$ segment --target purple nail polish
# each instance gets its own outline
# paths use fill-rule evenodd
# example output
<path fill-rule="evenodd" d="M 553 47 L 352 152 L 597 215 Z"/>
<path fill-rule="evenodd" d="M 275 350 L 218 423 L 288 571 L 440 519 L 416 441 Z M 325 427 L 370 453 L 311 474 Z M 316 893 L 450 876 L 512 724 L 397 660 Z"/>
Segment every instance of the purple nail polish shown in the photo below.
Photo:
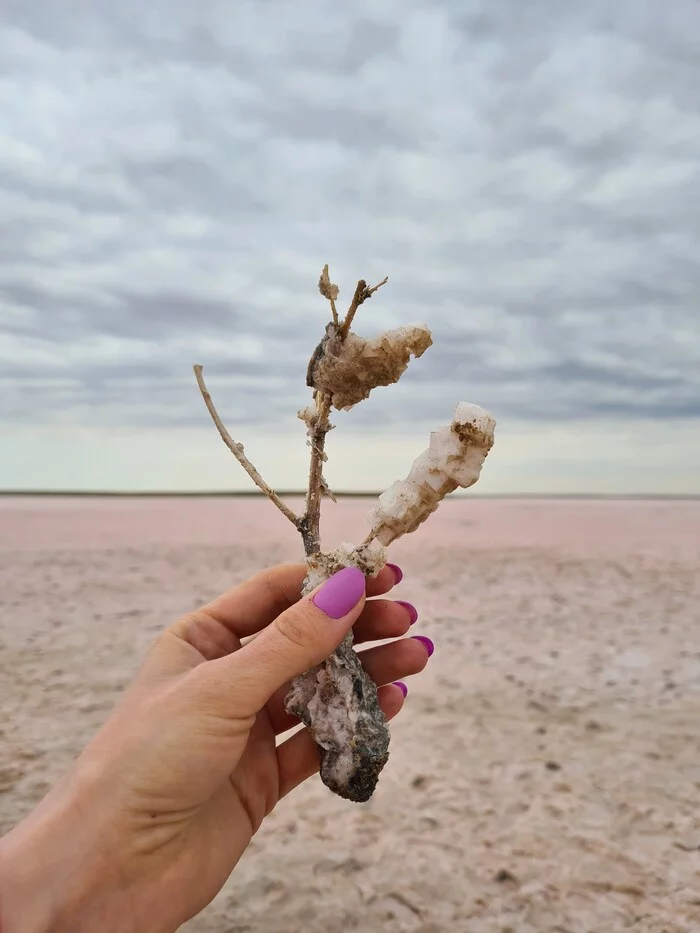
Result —
<path fill-rule="evenodd" d="M 414 625 L 418 618 L 418 613 L 416 608 L 410 603 L 406 601 L 402 600 L 396 600 L 395 602 L 404 607 L 409 612 L 410 618 L 410 625 Z"/>
<path fill-rule="evenodd" d="M 395 583 L 396 585 L 400 583 L 403 579 L 403 572 L 399 566 L 393 563 L 387 563 L 386 567 L 389 567 L 393 572 L 396 578 Z"/>
<path fill-rule="evenodd" d="M 393 684 L 401 690 L 405 699 L 409 690 L 407 686 L 404 682 L 398 681 Z"/>
<path fill-rule="evenodd" d="M 354 567 L 346 567 L 330 577 L 312 599 L 313 604 L 332 619 L 340 619 L 352 610 L 357 604 L 366 591 L 366 579 L 362 572 Z"/>
<path fill-rule="evenodd" d="M 413 637 L 424 645 L 428 653 L 428 657 L 431 657 L 433 655 L 435 648 L 434 644 L 431 639 L 425 636 L 419 635 Z"/>

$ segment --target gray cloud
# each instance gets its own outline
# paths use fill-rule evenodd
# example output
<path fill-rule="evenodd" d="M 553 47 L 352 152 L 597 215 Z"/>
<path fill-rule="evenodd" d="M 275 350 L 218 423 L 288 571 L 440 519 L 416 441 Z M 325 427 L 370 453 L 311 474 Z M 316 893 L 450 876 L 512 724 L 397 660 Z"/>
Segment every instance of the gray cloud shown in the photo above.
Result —
<path fill-rule="evenodd" d="M 0 15 L 0 70 L 5 80 L 0 112 L 0 421 L 154 426 L 202 424 L 204 413 L 192 379 L 191 363 L 202 362 L 223 410 L 235 421 L 288 425 L 305 400 L 304 369 L 328 316 L 314 285 L 326 260 L 347 299 L 357 277 L 391 281 L 362 311 L 357 329 L 370 333 L 405 321 L 429 323 L 436 343 L 395 389 L 380 392 L 347 418 L 349 424 L 383 426 L 407 419 L 442 419 L 457 399 L 469 398 L 510 419 L 700 417 L 700 212 L 700 112 L 695 3 L 684 0 L 659 8 L 629 0 L 565 6 L 554 1 L 362 0 L 352 10 L 321 0 L 299 7 L 278 1 L 121 3 L 6 0 Z"/>

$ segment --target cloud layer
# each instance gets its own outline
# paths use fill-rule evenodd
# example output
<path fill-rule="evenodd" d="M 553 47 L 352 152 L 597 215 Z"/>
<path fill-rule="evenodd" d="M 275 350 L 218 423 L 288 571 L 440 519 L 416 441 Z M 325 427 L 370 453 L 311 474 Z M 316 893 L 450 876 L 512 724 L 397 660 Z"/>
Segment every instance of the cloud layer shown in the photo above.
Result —
<path fill-rule="evenodd" d="M 362 311 L 357 329 L 368 333 L 404 322 L 426 322 L 436 342 L 395 389 L 382 391 L 348 417 L 349 423 L 389 425 L 411 420 L 440 421 L 461 397 L 483 404 L 505 419 L 565 423 L 584 418 L 638 420 L 700 417 L 700 161 L 700 67 L 695 0 L 663 5 L 597 0 L 588 5 L 516 0 L 360 0 L 352 7 L 321 0 L 298 5 L 276 0 L 142 3 L 99 0 L 5 0 L 0 24 L 0 422 L 30 424 L 186 427 L 201 424 L 204 415 L 190 369 L 199 361 L 229 418 L 272 426 L 286 425 L 306 399 L 305 365 L 329 315 L 315 285 L 325 261 L 347 300 L 358 277 L 391 281 Z"/>

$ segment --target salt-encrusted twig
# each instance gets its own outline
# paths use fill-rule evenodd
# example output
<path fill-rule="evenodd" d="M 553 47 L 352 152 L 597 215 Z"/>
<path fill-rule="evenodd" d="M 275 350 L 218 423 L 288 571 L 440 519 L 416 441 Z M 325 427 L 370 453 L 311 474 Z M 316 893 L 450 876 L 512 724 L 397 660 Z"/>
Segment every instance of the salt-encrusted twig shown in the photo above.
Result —
<path fill-rule="evenodd" d="M 325 336 L 312 355 L 307 371 L 307 384 L 314 389 L 315 413 L 307 408 L 304 413 L 311 449 L 310 470 L 305 512 L 300 521 L 300 527 L 307 557 L 320 551 L 320 515 L 321 501 L 327 486 L 323 476 L 323 465 L 327 459 L 325 453 L 325 439 L 332 426 L 329 419 L 331 406 L 335 404 L 333 387 L 325 383 L 319 374 L 326 371 L 329 364 L 332 371 L 341 359 L 348 339 L 352 336 L 349 329 L 358 308 L 388 281 L 388 277 L 370 288 L 364 280 L 358 281 L 350 306 L 341 325 L 335 302 L 339 294 L 338 286 L 330 280 L 328 263 L 323 268 L 318 284 L 320 292 L 330 303 L 332 320 L 327 326 Z M 404 370 L 411 353 L 421 355 L 412 347 L 405 353 Z M 340 381 L 347 381 L 347 372 L 340 373 Z M 376 382 L 372 385 L 387 384 L 394 379 Z M 362 398 L 370 393 L 368 388 Z"/>
<path fill-rule="evenodd" d="M 321 547 L 320 534 L 320 520 L 321 502 L 328 487 L 323 475 L 323 466 L 327 459 L 325 452 L 325 441 L 327 435 L 333 426 L 330 421 L 331 398 L 328 393 L 314 389 L 314 406 L 299 413 L 307 425 L 307 433 L 311 450 L 309 476 L 304 515 L 301 517 L 299 526 L 307 558 L 320 552 Z M 339 294 L 339 287 L 330 280 L 328 263 L 323 268 L 318 284 L 320 293 L 329 301 L 333 318 L 326 329 L 326 334 L 314 352 L 307 368 L 307 386 L 315 388 L 313 374 L 316 361 L 323 358 L 329 336 L 337 334 L 339 329 L 339 318 L 335 302 Z"/>
<path fill-rule="evenodd" d="M 330 398 L 317 392 L 315 413 L 311 417 L 308 431 L 311 449 L 309 477 L 305 511 L 299 525 L 307 559 L 321 550 L 320 531 L 320 519 L 321 503 L 326 485 L 323 475 L 323 466 L 326 460 L 325 449 L 325 439 L 332 426 L 329 419 L 330 407 Z"/>
<path fill-rule="evenodd" d="M 300 519 L 265 481 L 245 454 L 243 445 L 233 440 L 220 418 L 217 412 L 210 394 L 206 386 L 203 376 L 203 367 L 198 364 L 194 366 L 194 370 L 198 386 L 206 406 L 217 429 L 223 441 L 253 481 L 258 487 L 297 528 L 299 527 Z"/>
<path fill-rule="evenodd" d="M 295 679 L 285 702 L 286 709 L 307 726 L 319 749 L 321 778 L 325 785 L 341 797 L 358 802 L 367 801 L 374 791 L 379 775 L 388 758 L 389 734 L 387 722 L 379 703 L 376 686 L 367 673 L 353 647 L 353 635 L 351 631 L 332 655 L 318 666 Z M 382 549 L 343 547 L 325 554 L 321 551 L 320 528 L 321 501 L 328 488 L 323 475 L 326 436 L 331 429 L 330 412 L 336 401 L 336 390 L 347 383 L 349 373 L 363 372 L 364 377 L 359 395 L 356 386 L 353 399 L 366 397 L 374 386 L 395 381 L 406 366 L 414 347 L 402 351 L 400 361 L 392 358 L 388 376 L 386 361 L 377 373 L 377 360 L 371 352 L 363 356 L 364 345 L 348 358 L 347 341 L 359 339 L 348 330 L 357 310 L 387 279 L 371 289 L 360 279 L 343 323 L 339 324 L 335 301 L 340 290 L 331 280 L 326 264 L 319 280 L 319 289 L 331 305 L 332 317 L 323 339 L 312 355 L 307 371 L 307 384 L 314 389 L 314 405 L 298 413 L 307 426 L 311 455 L 306 507 L 300 526 L 309 569 L 302 592 L 308 593 L 343 566 L 358 566 L 367 576 L 376 575 L 387 560 Z"/>
<path fill-rule="evenodd" d="M 406 479 L 395 483 L 386 491 L 370 514 L 371 532 L 360 546 L 344 545 L 328 553 L 321 550 L 320 519 L 322 497 L 331 494 L 324 477 L 326 435 L 332 428 L 330 410 L 348 410 L 380 386 L 387 386 L 398 381 L 412 357 L 419 358 L 433 342 L 429 329 L 423 326 L 401 327 L 368 340 L 349 330 L 359 307 L 388 280 L 369 288 L 364 280 L 359 280 L 345 318 L 340 322 L 336 306 L 338 287 L 331 281 L 326 264 L 319 279 L 319 289 L 330 304 L 332 318 L 307 367 L 307 385 L 314 390 L 313 404 L 297 413 L 305 423 L 311 451 L 308 487 L 304 514 L 298 518 L 262 479 L 243 453 L 243 447 L 232 440 L 218 416 L 203 381 L 200 366 L 194 367 L 201 393 L 222 438 L 259 487 L 295 525 L 302 535 L 308 570 L 301 595 L 307 595 L 340 568 L 355 565 L 367 576 L 376 576 L 386 563 L 385 546 L 401 535 L 413 531 L 453 489 L 473 485 L 492 443 L 495 422 L 485 410 L 460 402 L 451 424 L 432 433 L 429 448 L 415 461 Z M 352 631 L 328 660 L 295 679 L 285 701 L 286 708 L 307 726 L 320 751 L 322 781 L 338 795 L 354 801 L 367 801 L 372 794 L 381 771 L 388 758 L 389 729 L 378 701 L 377 689 L 354 650 Z"/>
<path fill-rule="evenodd" d="M 364 543 L 368 543 L 375 538 L 386 546 L 404 534 L 414 531 L 438 506 L 444 497 L 459 487 L 467 488 L 477 482 L 484 461 L 493 444 L 495 424 L 493 417 L 484 408 L 461 401 L 457 406 L 450 426 L 443 426 L 431 433 L 429 447 L 415 460 L 407 477 L 397 481 L 379 497 L 378 505 L 367 515 L 372 528 Z"/>

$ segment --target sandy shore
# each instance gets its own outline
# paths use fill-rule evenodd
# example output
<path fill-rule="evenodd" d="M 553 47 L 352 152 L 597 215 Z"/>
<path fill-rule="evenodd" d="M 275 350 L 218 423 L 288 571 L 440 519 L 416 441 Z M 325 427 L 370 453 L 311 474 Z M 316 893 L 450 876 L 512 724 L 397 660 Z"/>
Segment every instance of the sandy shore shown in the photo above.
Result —
<path fill-rule="evenodd" d="M 416 629 L 434 638 L 438 648 L 425 673 L 411 681 L 407 706 L 393 726 L 392 755 L 374 799 L 363 807 L 341 802 L 314 780 L 277 809 L 215 903 L 187 926 L 188 932 L 336 933 L 353 930 L 388 933 L 535 933 L 681 932 L 700 930 L 700 502 L 516 501 L 463 500 L 446 503 L 421 531 L 391 551 L 406 573 L 400 595 L 416 603 L 422 616 Z M 52 500 L 0 499 L 0 831 L 6 830 L 40 798 L 102 721 L 154 635 L 174 617 L 266 565 L 299 557 L 295 533 L 266 502 L 258 500 Z M 364 533 L 365 501 L 351 500 L 327 508 L 327 541 L 358 540 Z"/>

